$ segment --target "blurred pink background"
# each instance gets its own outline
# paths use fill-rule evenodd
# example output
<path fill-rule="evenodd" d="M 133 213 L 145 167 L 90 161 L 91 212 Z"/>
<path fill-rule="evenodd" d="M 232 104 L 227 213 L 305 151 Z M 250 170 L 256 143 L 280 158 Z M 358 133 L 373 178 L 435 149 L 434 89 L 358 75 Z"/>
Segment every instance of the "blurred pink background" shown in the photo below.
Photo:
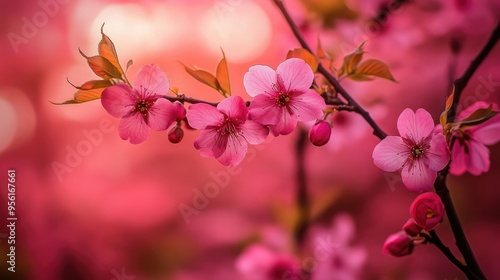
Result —
<path fill-rule="evenodd" d="M 396 258 L 382 254 L 381 247 L 386 237 L 400 228 L 409 216 L 408 207 L 416 194 L 408 192 L 394 174 L 385 174 L 372 164 L 371 152 L 378 141 L 359 116 L 342 113 L 335 117 L 331 143 L 319 149 L 308 144 L 306 160 L 313 219 L 303 249 L 293 242 L 292 234 L 297 215 L 294 146 L 297 134 L 268 139 L 263 145 L 253 147 L 240 167 L 228 169 L 213 159 L 201 158 L 192 145 L 199 132 L 189 130 L 180 144 L 169 144 L 166 132 L 156 132 L 142 145 L 133 145 L 119 138 L 117 128 L 118 121 L 105 112 L 99 101 L 78 105 L 55 106 L 48 101 L 60 102 L 71 98 L 75 90 L 65 81 L 80 84 L 95 77 L 78 52 L 78 47 L 88 55 L 96 55 L 101 26 L 105 21 L 104 32 L 114 41 L 122 66 L 130 59 L 135 60 L 127 75 L 131 79 L 144 64 L 155 63 L 167 73 L 171 83 L 187 95 L 212 101 L 221 100 L 216 92 L 191 78 L 177 61 L 214 71 L 223 47 L 228 60 L 233 92 L 249 101 L 242 84 L 243 74 L 254 64 L 267 64 L 274 68 L 284 60 L 288 50 L 299 47 L 278 10 L 270 0 L 152 0 L 134 1 L 31 0 L 1 2 L 0 125 L 0 144 L 1 220 L 7 224 L 7 169 L 15 169 L 17 177 L 16 204 L 16 273 L 7 271 L 7 228 L 0 225 L 0 279 L 66 280 L 91 279 L 274 279 L 243 262 L 259 261 L 259 255 L 249 250 L 255 245 L 288 257 L 303 268 L 312 260 L 312 279 L 466 279 L 434 246 L 419 246 L 410 257 Z M 450 78 L 459 76 L 482 46 L 499 18 L 499 1 L 415 0 L 390 13 L 386 23 L 378 25 L 371 20 L 384 1 L 358 0 L 286 0 L 286 4 L 310 43 L 315 47 L 318 33 L 325 49 L 333 53 L 338 67 L 344 54 L 368 38 L 366 57 L 386 61 L 399 84 L 383 80 L 361 83 L 344 80 L 343 84 L 389 134 L 396 134 L 396 118 L 404 108 L 426 108 L 437 121 L 449 90 Z M 491 279 L 500 279 L 499 210 L 500 149 L 498 145 L 491 147 L 491 171 L 480 176 L 450 177 L 449 187 L 470 243 L 486 275 Z M 480 100 L 499 103 L 500 77 L 499 67 L 500 47 L 496 47 L 471 80 L 462 99 L 464 107 Z M 321 236 L 335 244 L 324 259 L 315 258 L 314 251 Z M 457 253 L 447 219 L 437 230 L 444 242 Z M 214 184 L 220 185 L 205 200 L 198 197 Z M 180 210 L 184 204 L 195 210 L 186 220 Z M 451 54 L 450 41 L 459 42 L 459 53 Z M 196 203 L 209 204 L 196 210 Z"/>

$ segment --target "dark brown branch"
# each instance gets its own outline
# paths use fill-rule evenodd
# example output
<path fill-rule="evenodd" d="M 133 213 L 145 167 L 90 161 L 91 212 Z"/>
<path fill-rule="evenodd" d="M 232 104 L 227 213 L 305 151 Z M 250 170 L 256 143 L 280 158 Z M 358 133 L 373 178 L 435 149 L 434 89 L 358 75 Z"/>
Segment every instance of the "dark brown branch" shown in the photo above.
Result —
<path fill-rule="evenodd" d="M 308 137 L 307 136 L 307 131 L 301 128 L 296 142 L 296 157 L 297 167 L 296 171 L 297 181 L 297 195 L 296 199 L 299 210 L 299 215 L 295 231 L 295 237 L 298 243 L 302 244 L 309 222 L 310 208 L 307 187 L 306 169 L 305 162 L 305 151 L 307 144 Z"/>
<path fill-rule="evenodd" d="M 210 105 L 216 107 L 218 104 L 218 102 L 211 102 L 184 96 L 186 95 L 180 95 L 176 96 L 164 96 L 164 98 L 173 102 L 178 101 L 182 103 L 186 102 L 191 104 L 202 103 Z"/>
<path fill-rule="evenodd" d="M 369 113 L 360 106 L 340 84 L 336 78 L 332 76 L 326 68 L 319 62 L 318 68 L 318 72 L 324 76 L 325 78 L 346 101 L 355 108 L 354 112 L 360 114 L 373 129 L 373 134 L 380 139 L 384 139 L 387 135 L 378 125 L 371 117 Z M 296 38 L 304 49 L 308 50 L 309 52 L 314 53 L 305 40 L 301 34 L 297 26 L 286 9 L 284 5 L 282 0 L 273 0 L 285 18 L 292 31 Z"/>

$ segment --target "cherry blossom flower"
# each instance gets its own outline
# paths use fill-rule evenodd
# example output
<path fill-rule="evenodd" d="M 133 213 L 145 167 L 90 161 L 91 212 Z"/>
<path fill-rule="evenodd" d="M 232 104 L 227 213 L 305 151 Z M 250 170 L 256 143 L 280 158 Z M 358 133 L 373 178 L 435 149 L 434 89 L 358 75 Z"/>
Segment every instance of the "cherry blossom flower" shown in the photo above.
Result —
<path fill-rule="evenodd" d="M 135 78 L 134 83 L 134 89 L 124 84 L 120 84 L 112 86 L 104 90 L 101 98 L 101 102 L 106 111 L 114 117 L 121 118 L 118 129 L 120 137 L 125 140 L 129 140 L 133 144 L 138 144 L 144 142 L 149 135 L 152 129 L 160 131 L 165 130 L 172 124 L 175 119 L 175 112 L 174 105 L 169 101 L 162 97 L 169 91 L 169 80 L 160 68 L 152 64 L 142 67 Z"/>
<path fill-rule="evenodd" d="M 450 173 L 454 175 L 461 175 L 468 171 L 470 173 L 474 175 L 478 175 L 489 170 L 490 165 L 489 150 L 485 145 L 492 145 L 500 141 L 500 114 L 479 125 L 466 128 L 461 130 L 461 133 L 454 133 L 455 141 L 452 148 L 452 160 L 450 164 Z M 478 109 L 488 107 L 488 103 L 480 101 L 482 102 L 477 102 L 460 113 L 457 119 L 459 121 L 465 119 Z"/>
<path fill-rule="evenodd" d="M 427 193 L 420 194 L 413 202 L 410 207 L 410 214 L 414 221 L 416 225 L 428 231 L 433 229 L 442 222 L 445 212 L 445 208 L 440 198 L 436 193 L 432 192 L 425 192 Z"/>
<path fill-rule="evenodd" d="M 397 125 L 400 136 L 389 136 L 382 140 L 375 148 L 373 152 L 373 157 L 375 165 L 385 171 L 390 172 L 401 170 L 402 181 L 409 190 L 418 192 L 429 191 L 432 187 L 437 176 L 437 172 L 444 168 L 448 163 L 450 155 L 444 134 L 434 134 L 434 123 L 430 114 L 423 109 L 419 109 L 415 112 L 407 108 L 401 114 L 398 119 Z"/>
<path fill-rule="evenodd" d="M 313 121 L 321 116 L 326 105 L 322 97 L 314 91 L 310 89 L 314 78 L 314 74 L 311 68 L 301 59 L 296 58 L 292 58 L 283 62 L 278 66 L 276 71 L 267 66 L 261 65 L 252 66 L 244 77 L 244 85 L 249 95 L 255 97 L 250 106 L 250 118 L 255 121 L 264 125 L 268 125 L 274 136 L 282 135 L 286 135 L 292 132 L 296 126 L 298 121 Z"/>
<path fill-rule="evenodd" d="M 190 126 L 196 129 L 203 130 L 193 145 L 198 149 L 203 157 L 212 157 L 217 159 L 224 165 L 238 165 L 245 157 L 247 150 L 247 142 L 251 144 L 259 144 L 264 141 L 269 132 L 267 128 L 257 122 L 247 119 L 248 111 L 242 98 L 238 96 L 232 96 L 224 100 L 218 104 L 217 108 L 207 104 L 194 104 L 190 106 L 186 116 Z"/>

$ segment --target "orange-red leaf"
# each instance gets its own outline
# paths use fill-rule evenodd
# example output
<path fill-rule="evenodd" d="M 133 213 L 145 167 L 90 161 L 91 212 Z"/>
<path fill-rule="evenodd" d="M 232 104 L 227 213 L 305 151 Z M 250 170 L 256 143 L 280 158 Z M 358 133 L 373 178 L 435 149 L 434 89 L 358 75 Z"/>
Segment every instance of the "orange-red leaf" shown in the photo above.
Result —
<path fill-rule="evenodd" d="M 223 93 L 224 97 L 231 96 L 231 92 L 229 74 L 227 62 L 224 51 L 222 51 L 223 57 L 217 66 L 216 73 L 216 78 L 221 89 Z"/>
<path fill-rule="evenodd" d="M 353 74 L 368 76 L 372 76 L 387 79 L 392 81 L 396 81 L 395 80 L 390 71 L 388 66 L 384 63 L 381 61 L 374 59 L 368 59 L 359 64 L 354 70 Z"/>
<path fill-rule="evenodd" d="M 103 30 L 104 24 L 101 28 L 102 39 L 98 45 L 98 52 L 100 56 L 106 59 L 117 69 L 121 76 L 125 73 L 119 63 L 119 61 L 114 44 L 108 36 L 104 34 Z"/>
<path fill-rule="evenodd" d="M 302 59 L 310 66 L 314 73 L 315 72 L 317 71 L 318 64 L 318 60 L 315 56 L 305 49 L 301 48 L 296 48 L 296 49 L 289 51 L 287 55 L 287 58 L 298 58 Z"/>
<path fill-rule="evenodd" d="M 194 78 L 204 84 L 215 89 L 216 90 L 220 92 L 222 90 L 216 77 L 210 73 L 204 70 L 198 69 L 192 69 L 184 65 L 186 72 L 189 74 Z"/>
<path fill-rule="evenodd" d="M 444 128 L 447 122 L 447 118 L 448 112 L 450 109 L 452 105 L 454 98 L 455 89 L 455 85 L 453 84 L 452 92 L 448 98 L 447 98 L 445 110 L 440 116 L 440 123 L 443 127 Z"/>
<path fill-rule="evenodd" d="M 339 71 L 339 75 L 343 75 L 344 74 L 348 75 L 352 73 L 362 59 L 365 52 L 364 53 L 363 47 L 366 41 L 364 41 L 357 47 L 355 51 L 345 56 L 344 57 L 343 63 Z"/>
<path fill-rule="evenodd" d="M 111 81 L 109 80 L 92 80 L 86 82 L 80 86 L 75 86 L 72 84 L 75 88 L 82 90 L 87 90 L 99 88 L 105 88 L 113 85 Z"/>
<path fill-rule="evenodd" d="M 86 58 L 89 65 L 93 72 L 98 76 L 106 80 L 108 80 L 112 78 L 121 79 L 122 74 L 120 72 L 109 60 L 101 56 L 97 56 L 89 57 L 84 54 L 81 50 L 79 50 L 81 55 L 85 58 Z"/>
<path fill-rule="evenodd" d="M 75 104 L 82 103 L 98 99 L 100 98 L 102 93 L 106 88 L 93 88 L 95 89 L 85 90 L 80 90 L 76 92 L 73 99 L 72 100 L 68 100 L 61 103 L 57 103 L 53 102 L 52 103 L 56 105 Z"/>

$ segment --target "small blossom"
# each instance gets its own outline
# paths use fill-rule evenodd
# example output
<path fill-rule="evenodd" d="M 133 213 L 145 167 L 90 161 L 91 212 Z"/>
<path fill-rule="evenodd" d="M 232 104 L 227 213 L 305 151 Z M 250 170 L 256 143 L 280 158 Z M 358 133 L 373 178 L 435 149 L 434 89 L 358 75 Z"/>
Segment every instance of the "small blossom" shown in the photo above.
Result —
<path fill-rule="evenodd" d="M 238 165 L 245 157 L 247 150 L 247 142 L 251 144 L 259 144 L 263 142 L 268 134 L 268 129 L 257 122 L 247 119 L 248 114 L 248 110 L 242 98 L 238 96 L 233 96 L 223 100 L 218 104 L 217 108 L 207 104 L 194 104 L 190 106 L 187 114 L 187 118 L 190 126 L 196 129 L 203 130 L 193 145 L 198 149 L 203 157 L 211 157 L 215 158 L 224 165 Z"/>
<path fill-rule="evenodd" d="M 175 107 L 175 113 L 176 121 L 179 122 L 185 119 L 186 114 L 186 110 L 183 104 L 177 101 L 173 103 Z"/>
<path fill-rule="evenodd" d="M 410 215 L 414 220 L 417 225 L 428 231 L 433 229 L 442 222 L 445 212 L 445 208 L 440 198 L 436 193 L 432 192 L 425 192 L 427 193 L 420 194 L 413 202 L 410 207 Z"/>
<path fill-rule="evenodd" d="M 468 172 L 474 175 L 478 175 L 489 170 L 490 165 L 489 150 L 485 145 L 493 145 L 500 141 L 500 115 L 498 115 L 477 126 L 472 126 L 461 130 L 460 133 L 454 133 L 455 141 L 452 149 L 451 156 L 452 160 L 450 164 L 450 173 L 454 175 L 461 175 Z M 488 107 L 487 102 L 477 102 L 460 113 L 457 118 L 458 121 L 465 119 L 478 109 Z"/>
<path fill-rule="evenodd" d="M 382 251 L 387 254 L 394 256 L 399 257 L 405 256 L 411 254 L 415 245 L 412 238 L 407 234 L 403 230 L 398 232 L 390 235 L 386 240 L 383 246 Z"/>
<path fill-rule="evenodd" d="M 309 134 L 308 134 L 310 142 L 314 145 L 317 146 L 322 146 L 326 144 L 330 140 L 331 132 L 331 125 L 327 122 L 322 120 L 317 122 L 316 123 L 309 131 Z"/>
<path fill-rule="evenodd" d="M 283 62 L 278 66 L 276 71 L 269 67 L 262 65 L 252 66 L 244 77 L 244 85 L 246 90 L 250 96 L 254 97 L 249 109 L 251 119 L 264 125 L 268 125 L 274 136 L 290 134 L 296 126 L 298 121 L 311 121 L 320 117 L 323 113 L 322 111 L 326 106 L 322 97 L 314 91 L 310 89 L 314 78 L 314 74 L 312 70 L 302 59 L 296 58 L 292 58 Z"/>
<path fill-rule="evenodd" d="M 412 218 L 410 218 L 403 226 L 402 228 L 408 235 L 412 236 L 416 236 L 421 233 L 422 227 L 416 224 L 414 219 Z"/>
<path fill-rule="evenodd" d="M 168 136 L 168 138 L 171 143 L 176 144 L 180 142 L 183 138 L 184 134 L 184 132 L 180 126 L 175 126 L 169 131 Z"/>
<path fill-rule="evenodd" d="M 152 64 L 142 67 L 134 80 L 134 89 L 124 84 L 120 84 L 112 86 L 104 90 L 101 98 L 101 102 L 106 111 L 114 117 L 121 118 L 118 129 L 120 137 L 125 140 L 129 140 L 133 144 L 139 144 L 146 140 L 152 129 L 160 131 L 165 130 L 172 124 L 175 119 L 174 105 L 163 97 L 165 93 L 169 91 L 169 82 L 166 76 L 160 68 Z"/>
<path fill-rule="evenodd" d="M 440 133 L 434 135 L 434 123 L 430 114 L 423 109 L 418 109 L 415 114 L 411 109 L 406 108 L 401 114 L 398 119 L 397 125 L 400 136 L 388 136 L 377 145 L 373 152 L 374 164 L 385 171 L 390 172 L 401 170 L 402 180 L 404 184 L 409 190 L 418 192 L 427 191 L 431 189 L 439 171 L 445 167 L 449 161 L 450 155 L 445 137 Z"/>

